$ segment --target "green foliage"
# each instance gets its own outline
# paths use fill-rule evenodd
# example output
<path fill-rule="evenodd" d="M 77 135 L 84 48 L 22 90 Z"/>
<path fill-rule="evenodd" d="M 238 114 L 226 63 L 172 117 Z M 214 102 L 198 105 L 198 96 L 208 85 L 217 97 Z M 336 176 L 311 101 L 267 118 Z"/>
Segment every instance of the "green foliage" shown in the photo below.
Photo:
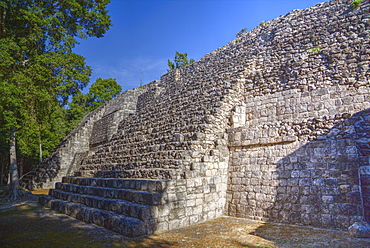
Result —
<path fill-rule="evenodd" d="M 98 78 L 95 83 L 92 84 L 89 90 L 89 92 L 87 96 L 88 98 L 88 106 L 93 108 L 89 110 L 91 111 L 94 109 L 107 102 L 113 98 L 119 95 L 122 90 L 122 88 L 118 83 L 117 85 L 116 79 L 108 78 L 110 79 L 104 79 Z"/>
<path fill-rule="evenodd" d="M 309 54 L 319 51 L 323 50 L 323 48 L 319 47 L 314 47 L 316 48 L 312 48 L 307 51 Z"/>
<path fill-rule="evenodd" d="M 77 126 L 84 116 L 92 111 L 120 94 L 122 90 L 121 85 L 117 84 L 116 79 L 108 78 L 110 79 L 104 79 L 98 78 L 91 86 L 88 93 L 84 94 L 80 91 L 72 97 L 72 101 L 69 103 L 68 116 L 70 130 Z"/>
<path fill-rule="evenodd" d="M 77 44 L 76 38 L 102 37 L 112 24 L 105 8 L 110 0 L 70 0 L 66 1 L 38 0 L 1 0 L 0 5 L 0 140 L 1 147 L 7 147 L 9 128 L 15 126 L 19 159 L 38 157 L 40 144 L 48 151 L 55 147 L 64 136 L 68 130 L 62 127 L 67 114 L 64 108 L 68 103 L 68 99 L 79 93 L 88 83 L 91 72 L 90 67 L 86 65 L 83 57 L 72 52 L 72 48 Z"/>
<path fill-rule="evenodd" d="M 67 111 L 68 125 L 69 129 L 72 130 L 78 125 L 84 116 L 88 113 L 87 102 L 87 95 L 83 94 L 80 90 L 79 92 L 75 94 L 72 98 L 72 100 L 69 104 Z"/>
<path fill-rule="evenodd" d="M 261 26 L 265 24 L 267 22 L 265 21 L 261 21 L 259 24 L 259 26 Z"/>
<path fill-rule="evenodd" d="M 236 38 L 240 38 L 243 34 L 247 33 L 247 28 L 242 28 L 244 29 L 240 29 L 242 30 L 237 33 L 236 34 Z"/>
<path fill-rule="evenodd" d="M 352 0 L 350 6 L 352 7 L 350 8 L 356 9 L 354 8 L 359 8 L 361 6 L 362 2 L 362 0 Z"/>
<path fill-rule="evenodd" d="M 186 53 L 180 53 L 176 51 L 175 57 L 173 62 L 170 60 L 168 60 L 168 67 L 169 67 L 168 71 L 181 68 L 185 66 L 193 63 L 194 61 L 195 63 L 194 59 L 192 59 L 188 60 L 188 54 Z"/>

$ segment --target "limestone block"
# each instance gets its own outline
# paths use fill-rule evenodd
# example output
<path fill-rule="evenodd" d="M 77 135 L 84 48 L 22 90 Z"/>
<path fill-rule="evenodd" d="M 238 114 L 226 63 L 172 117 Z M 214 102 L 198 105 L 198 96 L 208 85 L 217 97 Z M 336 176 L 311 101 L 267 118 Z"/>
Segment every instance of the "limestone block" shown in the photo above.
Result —
<path fill-rule="evenodd" d="M 349 227 L 348 226 L 348 230 L 349 234 L 353 237 L 360 238 L 370 238 L 370 224 L 366 222 L 362 221 L 363 222 L 356 222 Z"/>
<path fill-rule="evenodd" d="M 370 166 L 361 166 L 359 169 L 360 176 L 361 175 L 370 175 Z"/>
<path fill-rule="evenodd" d="M 159 233 L 164 231 L 169 230 L 169 226 L 168 222 L 160 222 L 158 223 L 157 223 L 156 227 L 157 227 L 155 231 L 157 233 Z"/>

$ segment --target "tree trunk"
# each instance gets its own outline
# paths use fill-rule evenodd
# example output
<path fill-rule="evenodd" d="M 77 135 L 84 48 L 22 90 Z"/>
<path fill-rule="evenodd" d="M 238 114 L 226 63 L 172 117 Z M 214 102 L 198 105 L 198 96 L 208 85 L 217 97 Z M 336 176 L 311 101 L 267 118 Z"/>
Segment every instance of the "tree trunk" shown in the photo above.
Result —
<path fill-rule="evenodd" d="M 10 129 L 10 172 L 9 170 L 10 176 L 10 182 L 11 194 L 10 196 L 14 199 L 18 198 L 19 180 L 18 171 L 16 157 L 16 150 L 15 129 L 16 128 L 12 127 Z"/>
<path fill-rule="evenodd" d="M 41 138 L 39 141 L 39 157 L 40 163 L 41 163 L 43 159 L 42 149 Z"/>

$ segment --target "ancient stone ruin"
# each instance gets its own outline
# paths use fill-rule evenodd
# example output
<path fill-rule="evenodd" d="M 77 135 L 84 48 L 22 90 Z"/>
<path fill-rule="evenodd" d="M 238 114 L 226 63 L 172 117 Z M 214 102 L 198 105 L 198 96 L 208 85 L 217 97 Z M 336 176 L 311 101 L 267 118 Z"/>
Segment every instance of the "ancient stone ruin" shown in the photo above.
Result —
<path fill-rule="evenodd" d="M 86 222 L 98 224 L 127 236 L 134 237 L 183 227 L 225 215 L 326 228 L 346 229 L 356 222 L 370 221 L 370 99 L 369 68 L 370 54 L 369 29 L 369 1 L 362 1 L 360 8 L 352 8 L 349 1 L 327 1 L 304 10 L 296 10 L 261 25 L 237 39 L 205 56 L 200 60 L 190 65 L 163 75 L 160 81 L 155 81 L 139 89 L 129 90 L 88 115 L 24 183 L 30 187 L 56 187 L 40 201 L 47 206 Z"/>

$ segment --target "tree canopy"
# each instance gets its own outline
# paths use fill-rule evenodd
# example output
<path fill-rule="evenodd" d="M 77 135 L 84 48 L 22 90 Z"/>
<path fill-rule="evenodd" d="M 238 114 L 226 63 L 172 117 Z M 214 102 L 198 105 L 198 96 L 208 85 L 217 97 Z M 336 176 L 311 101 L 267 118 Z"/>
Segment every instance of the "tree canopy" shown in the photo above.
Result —
<path fill-rule="evenodd" d="M 82 119 L 85 115 L 107 102 L 121 93 L 122 88 L 116 81 L 116 79 L 109 78 L 105 79 L 98 78 L 91 86 L 88 93 L 84 94 L 80 92 L 74 95 L 72 100 L 69 104 L 68 114 L 69 126 L 73 127 L 77 125 Z"/>
<path fill-rule="evenodd" d="M 195 63 L 194 59 L 192 59 L 188 60 L 188 54 L 186 53 L 180 53 L 177 51 L 176 51 L 174 59 L 174 62 L 173 62 L 170 60 L 168 60 L 168 67 L 169 67 L 168 71 L 181 68 L 185 66 L 193 63 L 194 61 Z"/>
<path fill-rule="evenodd" d="M 116 79 L 108 78 L 110 79 L 104 79 L 98 78 L 95 83 L 92 84 L 87 95 L 88 97 L 88 107 L 92 107 L 91 111 L 96 108 L 113 98 L 119 95 L 122 90 L 122 88 L 118 83 L 117 85 Z"/>
<path fill-rule="evenodd" d="M 73 47 L 78 44 L 77 38 L 102 37 L 112 24 L 106 8 L 109 0 L 15 0 L 1 0 L 0 5 L 0 124 L 1 142 L 10 142 L 10 137 L 16 137 L 18 151 L 24 155 L 29 155 L 35 152 L 36 147 L 49 140 L 53 129 L 57 129 L 58 124 L 55 120 L 65 115 L 62 108 L 67 105 L 70 98 L 77 94 L 88 84 L 92 69 L 86 65 L 83 57 L 72 52 Z M 15 134 L 8 136 L 3 136 L 12 129 Z"/>

